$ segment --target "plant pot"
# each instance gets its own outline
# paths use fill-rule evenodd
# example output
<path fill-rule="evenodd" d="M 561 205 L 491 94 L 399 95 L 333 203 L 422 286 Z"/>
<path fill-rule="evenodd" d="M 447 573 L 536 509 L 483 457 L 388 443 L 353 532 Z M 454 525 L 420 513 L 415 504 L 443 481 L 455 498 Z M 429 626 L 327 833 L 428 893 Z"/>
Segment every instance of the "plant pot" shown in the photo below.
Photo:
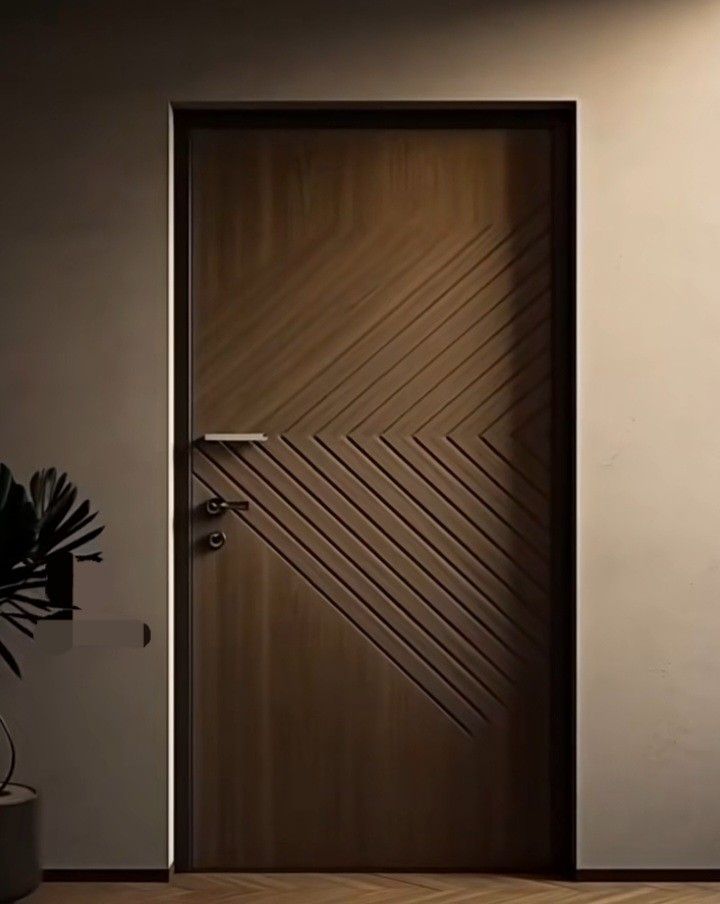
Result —
<path fill-rule="evenodd" d="M 9 784 L 0 795 L 0 902 L 10 902 L 17 901 L 30 894 L 40 885 L 41 873 L 38 850 L 38 797 L 35 790 L 27 786 L 16 784 Z"/>

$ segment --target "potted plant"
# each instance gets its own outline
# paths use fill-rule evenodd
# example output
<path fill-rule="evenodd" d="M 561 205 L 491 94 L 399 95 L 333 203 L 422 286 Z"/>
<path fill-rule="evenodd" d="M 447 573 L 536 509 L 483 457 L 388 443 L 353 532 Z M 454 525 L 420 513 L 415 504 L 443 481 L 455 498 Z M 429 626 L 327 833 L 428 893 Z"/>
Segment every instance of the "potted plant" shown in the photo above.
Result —
<path fill-rule="evenodd" d="M 0 624 L 32 639 L 37 624 L 46 619 L 69 619 L 76 608 L 73 602 L 73 570 L 75 561 L 101 561 L 101 553 L 78 554 L 80 549 L 98 537 L 104 526 L 88 527 L 96 517 L 87 500 L 77 505 L 77 490 L 64 473 L 58 475 L 55 468 L 38 471 L 31 478 L 28 489 L 16 481 L 7 465 L 0 463 Z M 37 819 L 38 799 L 35 789 L 11 782 L 15 764 L 15 750 L 8 726 L 0 715 L 0 726 L 9 746 L 9 766 L 0 776 L 0 902 L 14 901 L 32 892 L 39 884 L 41 875 L 37 841 Z M 0 667 L 9 668 L 19 679 L 21 672 L 16 658 L 0 636 Z"/>

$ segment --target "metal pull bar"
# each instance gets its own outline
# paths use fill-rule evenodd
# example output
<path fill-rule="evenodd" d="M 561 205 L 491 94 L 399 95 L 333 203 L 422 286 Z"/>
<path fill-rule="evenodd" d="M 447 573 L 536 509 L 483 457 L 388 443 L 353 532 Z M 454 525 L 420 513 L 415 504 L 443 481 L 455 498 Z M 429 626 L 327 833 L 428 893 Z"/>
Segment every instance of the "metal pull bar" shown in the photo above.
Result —
<path fill-rule="evenodd" d="M 226 511 L 246 511 L 249 507 L 249 503 L 247 500 L 227 501 L 219 497 L 214 497 L 206 501 L 205 508 L 208 515 L 219 515 Z"/>
<path fill-rule="evenodd" d="M 202 439 L 207 442 L 266 442 L 268 438 L 266 434 L 262 433 L 239 433 L 235 434 L 229 433 L 212 433 L 203 435 Z"/>

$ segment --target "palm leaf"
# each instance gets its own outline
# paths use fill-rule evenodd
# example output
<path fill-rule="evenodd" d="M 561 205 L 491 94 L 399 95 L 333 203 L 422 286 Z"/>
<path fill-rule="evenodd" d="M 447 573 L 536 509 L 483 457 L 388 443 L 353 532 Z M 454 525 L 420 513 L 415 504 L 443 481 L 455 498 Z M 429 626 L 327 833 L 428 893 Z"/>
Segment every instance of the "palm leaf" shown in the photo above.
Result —
<path fill-rule="evenodd" d="M 104 529 L 104 525 L 101 526 L 92 530 L 62 547 L 52 552 L 53 556 L 59 554 L 57 553 L 69 552 L 89 542 L 97 537 Z"/>
<path fill-rule="evenodd" d="M 51 504 L 53 497 L 57 476 L 56 468 L 49 468 L 45 473 L 42 502 L 43 511 L 47 510 Z"/>
<path fill-rule="evenodd" d="M 32 627 L 45 618 L 71 618 L 73 610 L 77 609 L 72 600 L 74 557 L 72 552 L 95 539 L 104 529 L 104 525 L 84 531 L 97 516 L 87 500 L 77 505 L 77 489 L 64 472 L 60 473 L 53 467 L 36 471 L 29 480 L 29 494 L 17 483 L 6 465 L 0 465 L 0 607 L 12 607 L 12 611 L 0 611 L 0 618 L 20 632 L 33 637 Z M 0 641 L 0 658 L 19 677 L 20 669 L 10 650 Z M 27 591 L 43 591 L 43 597 L 27 596 Z M 89 557 L 99 561 L 99 552 Z"/>
<path fill-rule="evenodd" d="M 42 555 L 76 548 L 88 540 L 79 538 L 72 541 L 74 545 L 68 544 L 59 549 L 60 545 L 86 526 L 97 516 L 97 512 L 90 514 L 90 503 L 86 499 L 73 511 L 73 506 L 77 497 L 77 489 L 67 478 L 67 474 L 63 472 L 58 479 L 56 468 L 36 472 L 30 480 L 31 494 L 38 519 L 38 533 L 37 552 Z"/>
<path fill-rule="evenodd" d="M 40 515 L 40 502 L 42 494 L 42 489 L 44 478 L 44 469 L 43 471 L 35 472 L 32 476 L 29 483 L 30 495 L 36 510 L 36 514 Z"/>
<path fill-rule="evenodd" d="M 68 481 L 67 475 L 64 471 L 60 476 L 57 481 L 55 491 L 57 495 L 62 492 L 65 486 Z"/>
<path fill-rule="evenodd" d="M 46 576 L 41 577 L 36 580 L 28 581 L 23 581 L 0 586 L 0 599 L 7 597 L 14 594 L 19 591 L 23 591 L 29 589 L 34 589 L 45 588 L 47 581 Z"/>
<path fill-rule="evenodd" d="M 73 528 L 68 529 L 62 525 L 63 520 L 71 510 L 77 494 L 74 489 L 61 495 L 41 518 L 39 523 L 37 548 L 39 553 L 47 553 L 55 545 L 73 532 Z"/>
<path fill-rule="evenodd" d="M 67 522 L 54 531 L 53 540 L 53 546 L 47 551 L 51 552 L 53 548 L 79 531 L 88 525 L 96 518 L 98 513 L 95 512 L 82 519 L 78 520 L 74 519 L 72 525 Z"/>
<path fill-rule="evenodd" d="M 89 517 L 90 509 L 90 504 L 88 500 L 84 500 L 67 519 L 62 526 L 62 529 L 71 532 L 76 529 L 81 522 L 87 517 Z"/>
<path fill-rule="evenodd" d="M 17 676 L 17 677 L 21 677 L 21 673 L 18 665 L 15 659 L 3 642 L 0 639 L 0 656 Z"/>
<path fill-rule="evenodd" d="M 18 620 L 22 617 L 13 613 L 3 613 L 2 618 L 16 629 L 30 638 L 34 638 L 33 632 L 24 625 Z"/>
<path fill-rule="evenodd" d="M 14 581 L 13 569 L 31 555 L 35 547 L 37 528 L 37 518 L 32 504 L 28 498 L 25 489 L 15 481 L 9 468 L 5 464 L 0 464 L 0 586 Z"/>
<path fill-rule="evenodd" d="M 12 595 L 7 597 L 6 601 L 14 604 L 17 602 L 36 607 L 47 611 L 53 607 L 46 600 L 27 596 L 20 593 L 13 593 Z"/>
<path fill-rule="evenodd" d="M 56 492 L 49 508 L 43 513 L 40 524 L 40 530 L 50 530 L 59 525 L 66 516 L 72 507 L 77 496 L 77 489 L 71 485 L 60 492 Z"/>
<path fill-rule="evenodd" d="M 19 603 L 11 600 L 11 604 L 15 607 L 15 611 L 8 613 L 0 613 L 4 617 L 9 616 L 30 621 L 35 625 L 45 617 L 42 615 L 37 615 L 27 612 L 23 606 Z"/>

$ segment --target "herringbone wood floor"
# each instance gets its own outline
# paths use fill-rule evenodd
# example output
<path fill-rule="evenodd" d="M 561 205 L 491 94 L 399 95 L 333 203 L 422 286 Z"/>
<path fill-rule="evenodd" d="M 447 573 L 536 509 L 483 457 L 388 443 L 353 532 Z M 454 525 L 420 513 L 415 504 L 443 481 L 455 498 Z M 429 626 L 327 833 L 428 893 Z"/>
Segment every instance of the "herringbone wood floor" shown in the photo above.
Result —
<path fill-rule="evenodd" d="M 214 902 L 255 902 L 285 904 L 431 904 L 469 904 L 504 904 L 508 902 L 531 902 L 535 904 L 618 904 L 625 901 L 634 904 L 660 904 L 666 902 L 720 902 L 720 884 L 698 883 L 694 884 L 576 883 L 556 880 L 539 880 L 485 875 L 358 874 L 186 874 L 175 877 L 170 885 L 148 884 L 74 884 L 56 883 L 46 884 L 28 900 L 29 904 L 149 904 L 160 901 L 199 904 Z"/>

